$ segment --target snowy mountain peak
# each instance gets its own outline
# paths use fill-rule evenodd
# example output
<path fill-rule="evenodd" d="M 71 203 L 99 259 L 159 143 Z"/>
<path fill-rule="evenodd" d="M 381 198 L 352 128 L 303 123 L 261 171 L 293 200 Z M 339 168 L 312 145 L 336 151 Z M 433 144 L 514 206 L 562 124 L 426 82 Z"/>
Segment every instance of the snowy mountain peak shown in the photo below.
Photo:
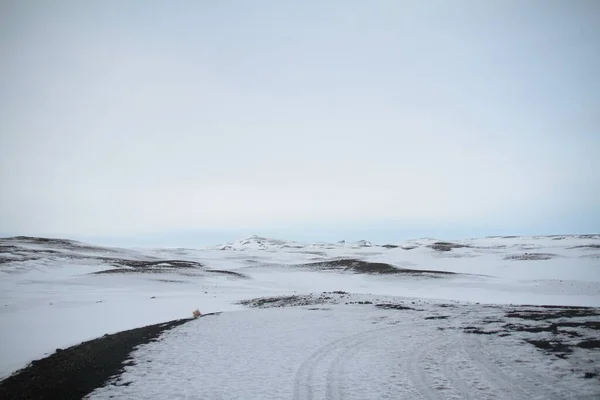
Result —
<path fill-rule="evenodd" d="M 248 249 L 261 250 L 273 250 L 285 248 L 301 248 L 305 246 L 293 241 L 287 241 L 263 237 L 256 235 L 251 236 L 219 246 L 218 247 L 222 250 L 244 250 Z"/>

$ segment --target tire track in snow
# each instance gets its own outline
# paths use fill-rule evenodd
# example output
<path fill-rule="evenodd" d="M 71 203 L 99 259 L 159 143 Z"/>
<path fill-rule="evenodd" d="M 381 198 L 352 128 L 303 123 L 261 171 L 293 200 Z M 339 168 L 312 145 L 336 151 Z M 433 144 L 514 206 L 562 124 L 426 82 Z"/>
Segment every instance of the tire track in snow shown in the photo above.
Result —
<path fill-rule="evenodd" d="M 407 368 L 407 372 L 414 387 L 421 395 L 426 400 L 431 400 L 446 399 L 442 392 L 433 388 L 433 385 L 428 382 L 427 376 L 434 365 L 445 368 L 445 364 L 431 354 L 435 353 L 440 354 L 439 350 L 444 348 L 448 344 L 449 338 L 445 336 L 437 337 L 421 346 L 419 349 L 412 354 L 408 361 Z M 431 358 L 432 361 L 423 362 L 427 358 Z"/>
<path fill-rule="evenodd" d="M 553 387 L 548 378 L 532 372 L 513 368 L 500 357 L 489 353 L 480 340 L 468 337 L 463 333 L 450 334 L 416 328 L 414 323 L 406 323 L 367 331 L 341 338 L 322 346 L 304 361 L 296 372 L 294 383 L 294 400 L 304 400 L 323 398 L 334 400 L 351 397 L 353 393 L 344 381 L 347 377 L 347 367 L 367 343 L 376 343 L 376 346 L 393 346 L 397 338 L 389 336 L 395 331 L 410 332 L 401 342 L 400 363 L 405 371 L 412 389 L 425 400 L 468 399 L 476 400 L 489 399 L 537 399 L 559 400 L 566 397 L 557 394 L 557 388 Z M 516 373 L 505 372 L 506 368 Z"/>
<path fill-rule="evenodd" d="M 314 399 L 318 391 L 316 387 L 318 384 L 316 376 L 325 376 L 324 387 L 328 399 L 333 400 L 340 398 L 340 381 L 343 375 L 343 365 L 349 354 L 367 340 L 371 339 L 373 335 L 376 335 L 386 331 L 397 330 L 405 325 L 394 325 L 367 331 L 358 334 L 347 336 L 329 343 L 320 348 L 305 360 L 299 368 L 296 374 L 294 382 L 294 400 L 309 400 Z M 323 367 L 328 369 L 325 371 L 319 371 Z M 332 361 L 326 362 L 327 359 Z"/>
<path fill-rule="evenodd" d="M 562 400 L 564 397 L 557 395 L 550 385 L 542 383 L 547 379 L 534 373 L 530 372 L 523 378 L 515 378 L 508 375 L 493 361 L 501 361 L 496 357 L 487 352 L 479 339 L 468 339 L 463 337 L 461 341 L 461 346 L 473 363 L 477 365 L 487 380 L 492 385 L 498 388 L 501 392 L 510 394 L 512 399 L 521 399 L 528 398 L 550 400 Z M 506 367 L 514 371 L 514 368 Z"/>

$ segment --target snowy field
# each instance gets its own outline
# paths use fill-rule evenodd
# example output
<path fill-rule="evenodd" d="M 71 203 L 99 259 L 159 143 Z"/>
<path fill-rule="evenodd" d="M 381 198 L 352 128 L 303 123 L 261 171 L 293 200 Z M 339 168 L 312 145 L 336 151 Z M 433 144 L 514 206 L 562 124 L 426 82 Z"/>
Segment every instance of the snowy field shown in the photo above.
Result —
<path fill-rule="evenodd" d="M 204 313 L 220 313 L 191 321 L 164 334 L 159 341 L 138 347 L 123 375 L 90 394 L 89 398 L 288 399 L 591 399 L 600 398 L 600 310 L 564 306 L 600 307 L 600 235 L 541 237 L 497 237 L 448 242 L 426 239 L 381 245 L 368 243 L 304 244 L 254 237 L 220 246 L 197 249 L 132 249 L 102 248 L 69 241 L 16 238 L 0 240 L 0 379 L 53 351 L 110 333 L 189 316 L 196 307 Z"/>

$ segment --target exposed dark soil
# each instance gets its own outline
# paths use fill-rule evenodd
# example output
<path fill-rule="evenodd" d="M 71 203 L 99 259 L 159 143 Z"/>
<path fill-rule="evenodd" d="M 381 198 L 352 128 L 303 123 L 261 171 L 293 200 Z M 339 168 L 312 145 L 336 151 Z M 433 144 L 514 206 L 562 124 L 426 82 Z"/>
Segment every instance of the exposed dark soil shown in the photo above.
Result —
<path fill-rule="evenodd" d="M 329 270 L 334 271 L 335 270 L 366 274 L 380 274 L 384 275 L 393 274 L 397 274 L 418 275 L 434 277 L 437 275 L 453 275 L 457 273 L 447 271 L 425 270 L 418 270 L 401 268 L 385 263 L 380 263 L 354 259 L 342 259 L 313 263 L 303 264 L 296 266 L 302 268 L 308 268 L 328 271 Z"/>
<path fill-rule="evenodd" d="M 159 324 L 147 326 L 104 336 L 63 350 L 58 348 L 55 353 L 48 357 L 34 361 L 28 366 L 16 372 L 11 376 L 0 382 L 0 399 L 50 400 L 59 399 L 67 400 L 72 399 L 80 399 L 95 389 L 103 386 L 112 378 L 122 373 L 130 354 L 137 346 L 158 340 L 161 334 L 166 331 L 190 321 L 192 319 L 182 319 Z"/>

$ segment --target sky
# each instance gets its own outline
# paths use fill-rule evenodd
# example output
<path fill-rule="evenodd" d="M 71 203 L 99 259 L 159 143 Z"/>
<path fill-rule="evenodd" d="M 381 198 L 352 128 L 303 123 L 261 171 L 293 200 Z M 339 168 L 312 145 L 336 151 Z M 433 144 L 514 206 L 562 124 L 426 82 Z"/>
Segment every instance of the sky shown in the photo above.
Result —
<path fill-rule="evenodd" d="M 359 240 L 389 241 L 427 236 L 456 238 L 498 234 L 600 233 L 600 3 L 594 0 L 380 1 L 338 0 L 124 1 L 3 0 L 0 9 L 0 235 L 40 235 L 119 243 L 179 245 L 214 244 L 253 233 L 297 240 Z"/>

